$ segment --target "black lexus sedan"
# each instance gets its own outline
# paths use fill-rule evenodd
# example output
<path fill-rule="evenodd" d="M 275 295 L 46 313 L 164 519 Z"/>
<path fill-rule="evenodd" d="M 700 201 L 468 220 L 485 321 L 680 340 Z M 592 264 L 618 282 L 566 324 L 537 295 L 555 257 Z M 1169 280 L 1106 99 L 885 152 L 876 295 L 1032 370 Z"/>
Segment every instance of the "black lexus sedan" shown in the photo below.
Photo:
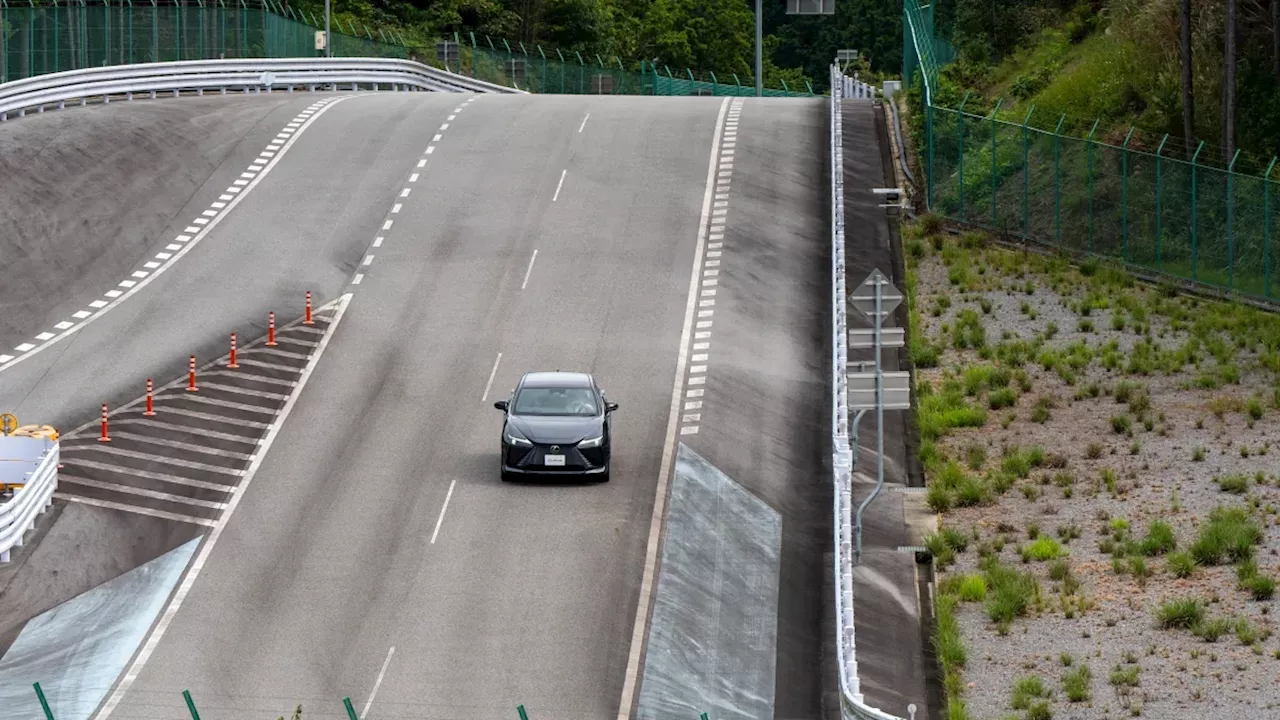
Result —
<path fill-rule="evenodd" d="M 609 481 L 611 440 L 610 414 L 619 408 L 617 403 L 609 402 L 590 373 L 553 371 L 525 373 L 509 399 L 495 402 L 493 406 L 505 412 L 502 440 L 501 476 L 503 481 L 524 478 L 577 476 L 601 482 Z"/>

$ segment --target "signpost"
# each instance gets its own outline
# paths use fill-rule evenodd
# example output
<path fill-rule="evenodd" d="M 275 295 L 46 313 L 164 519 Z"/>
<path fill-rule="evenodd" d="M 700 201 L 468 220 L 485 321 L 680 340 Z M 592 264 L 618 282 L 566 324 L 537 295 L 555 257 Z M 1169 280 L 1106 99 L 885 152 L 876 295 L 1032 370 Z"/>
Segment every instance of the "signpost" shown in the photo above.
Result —
<path fill-rule="evenodd" d="M 853 420 L 854 456 L 857 456 L 858 425 L 864 413 L 873 408 L 876 412 L 877 434 L 877 483 L 875 489 L 858 507 L 854 523 L 855 537 L 855 561 L 860 560 L 862 541 L 862 515 L 865 509 L 880 492 L 884 481 L 883 436 L 883 410 L 904 410 L 910 408 L 910 376 L 908 371 L 883 372 L 881 353 L 882 348 L 899 348 L 905 346 L 905 331 L 901 328 L 882 328 L 883 321 L 902 303 L 903 295 L 880 270 L 875 269 L 850 295 L 850 304 L 873 323 L 873 329 L 850 330 L 848 340 L 850 349 L 874 349 L 873 372 L 865 372 L 865 363 L 855 363 L 860 367 L 858 372 L 847 373 L 849 409 L 857 411 Z"/>

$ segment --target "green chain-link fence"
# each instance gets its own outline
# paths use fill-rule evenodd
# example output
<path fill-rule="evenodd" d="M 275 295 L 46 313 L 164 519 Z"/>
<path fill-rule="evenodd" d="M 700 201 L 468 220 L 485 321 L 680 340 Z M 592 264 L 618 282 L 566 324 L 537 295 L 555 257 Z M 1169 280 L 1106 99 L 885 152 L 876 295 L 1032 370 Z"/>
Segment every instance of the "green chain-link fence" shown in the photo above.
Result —
<path fill-rule="evenodd" d="M 955 55 L 950 45 L 934 36 L 931 16 L 914 0 L 904 0 L 904 81 L 921 83 L 921 131 L 918 148 L 927 181 L 928 208 L 950 219 L 1069 250 L 1121 260 L 1142 269 L 1197 282 L 1234 293 L 1275 299 L 1280 292 L 1276 245 L 1280 235 L 1280 176 L 1275 158 L 1256 163 L 1237 156 L 1217 167 L 1205 160 L 1204 143 L 1188 152 L 1169 138 L 1138 138 L 1134 133 L 1100 139 L 1096 122 L 1087 134 L 1063 132 L 1067 117 L 1033 119 L 1034 108 L 1019 122 L 999 118 L 999 102 L 988 112 L 967 112 L 968 97 L 954 108 L 937 105 L 939 69 Z"/>
<path fill-rule="evenodd" d="M 678 73 L 646 61 L 626 64 L 620 58 L 523 45 L 468 33 L 455 34 L 451 41 L 436 41 L 435 47 L 415 47 L 413 57 L 420 61 L 480 79 L 537 93 L 574 94 L 689 95 L 724 96 L 754 95 L 754 78 L 718 78 L 714 73 L 698 76 L 688 69 Z M 787 87 L 784 80 L 782 89 L 764 88 L 763 95 L 771 97 L 809 97 L 815 95 L 807 81 L 804 89 Z"/>
<path fill-rule="evenodd" d="M 229 58 L 317 56 L 314 21 L 269 0 L 193 0 L 180 4 L 172 0 L 66 0 L 22 3 L 0 0 L 0 83 L 43 74 L 96 66 L 167 61 Z M 335 56 L 407 57 L 407 47 L 360 36 L 362 28 L 344 26 L 339 22 L 332 33 Z"/>
<path fill-rule="evenodd" d="M 323 18 L 288 7 L 275 0 L 0 0 L 0 82 L 94 66 L 197 59 L 274 57 L 315 57 L 324 52 L 315 49 L 316 32 L 323 27 Z M 537 93 L 696 95 L 754 95 L 754 78 L 699 76 L 688 70 L 676 73 L 644 61 L 625 63 L 618 58 L 526 46 L 482 36 L 455 34 L 450 41 L 433 40 L 424 45 L 407 43 L 401 34 L 333 17 L 331 31 L 333 55 L 409 58 L 464 74 Z M 765 96 L 812 96 L 812 87 L 792 88 L 764 89 Z"/>

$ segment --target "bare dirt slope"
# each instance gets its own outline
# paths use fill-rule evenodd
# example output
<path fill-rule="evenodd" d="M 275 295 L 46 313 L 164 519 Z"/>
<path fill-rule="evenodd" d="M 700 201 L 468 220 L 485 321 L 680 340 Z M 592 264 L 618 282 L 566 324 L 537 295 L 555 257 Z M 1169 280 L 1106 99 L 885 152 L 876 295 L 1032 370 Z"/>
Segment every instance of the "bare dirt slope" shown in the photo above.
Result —
<path fill-rule="evenodd" d="M 928 543 L 942 569 L 937 642 L 950 698 L 962 700 L 972 718 L 1185 718 L 1190 717 L 1273 718 L 1280 715 L 1280 638 L 1273 637 L 1280 495 L 1275 444 L 1280 443 L 1280 319 L 1257 310 L 1177 295 L 1172 289 L 1139 285 L 1119 270 L 987 247 L 980 236 L 925 237 L 924 225 L 909 229 L 906 241 L 915 290 L 913 355 L 918 367 L 922 452 L 929 480 L 929 503 L 942 512 L 941 529 Z"/>

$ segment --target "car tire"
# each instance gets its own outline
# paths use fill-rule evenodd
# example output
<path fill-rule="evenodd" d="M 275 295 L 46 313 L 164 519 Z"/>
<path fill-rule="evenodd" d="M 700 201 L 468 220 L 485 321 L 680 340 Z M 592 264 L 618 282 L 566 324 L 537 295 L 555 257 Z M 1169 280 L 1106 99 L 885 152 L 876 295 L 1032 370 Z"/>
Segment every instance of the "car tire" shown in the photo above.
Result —
<path fill-rule="evenodd" d="M 606 471 L 596 477 L 596 483 L 605 483 L 609 482 L 610 478 L 610 471 Z"/>
<path fill-rule="evenodd" d="M 512 475 L 504 471 L 500 471 L 501 482 L 512 482 L 514 479 Z"/>

